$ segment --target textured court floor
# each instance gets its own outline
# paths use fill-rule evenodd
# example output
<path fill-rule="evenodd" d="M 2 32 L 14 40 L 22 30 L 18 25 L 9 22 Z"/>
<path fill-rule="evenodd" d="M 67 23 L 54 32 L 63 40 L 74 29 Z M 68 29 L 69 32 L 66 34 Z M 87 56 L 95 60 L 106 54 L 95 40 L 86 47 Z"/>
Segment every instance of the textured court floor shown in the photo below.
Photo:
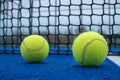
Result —
<path fill-rule="evenodd" d="M 119 55 L 118 57 L 112 56 L 108 56 L 108 57 L 101 66 L 97 67 L 83 67 L 79 65 L 78 64 L 73 58 L 72 56 L 60 55 L 49 55 L 46 60 L 41 63 L 36 64 L 32 64 L 25 62 L 21 56 L 22 55 L 14 54 L 0 54 L 0 80 L 120 80 L 120 68 L 119 63 L 120 59 Z"/>

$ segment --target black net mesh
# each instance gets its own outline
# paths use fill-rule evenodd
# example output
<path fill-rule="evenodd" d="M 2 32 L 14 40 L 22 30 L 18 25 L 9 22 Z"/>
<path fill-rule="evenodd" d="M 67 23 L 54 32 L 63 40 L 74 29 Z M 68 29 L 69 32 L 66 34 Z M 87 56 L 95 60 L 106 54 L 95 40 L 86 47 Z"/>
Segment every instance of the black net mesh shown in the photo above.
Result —
<path fill-rule="evenodd" d="M 50 47 L 50 53 L 53 54 L 71 54 L 71 46 L 73 42 L 73 41 L 77 35 L 83 32 L 90 31 L 96 31 L 103 35 L 106 39 L 108 42 L 108 46 L 109 44 L 110 51 L 115 51 L 115 49 L 119 49 L 116 51 L 120 52 L 119 50 L 120 44 L 120 20 L 119 22 L 120 16 L 120 0 L 0 0 L 0 53 L 19 53 L 19 48 L 20 44 L 24 37 L 25 37 L 32 34 L 37 34 L 41 35 L 48 40 Z"/>

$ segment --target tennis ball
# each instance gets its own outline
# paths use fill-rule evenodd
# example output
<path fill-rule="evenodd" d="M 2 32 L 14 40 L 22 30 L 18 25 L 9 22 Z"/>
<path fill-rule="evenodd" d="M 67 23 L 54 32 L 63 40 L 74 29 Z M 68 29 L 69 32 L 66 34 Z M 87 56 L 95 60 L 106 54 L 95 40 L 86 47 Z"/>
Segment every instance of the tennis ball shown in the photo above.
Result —
<path fill-rule="evenodd" d="M 31 36 L 27 36 L 22 42 L 20 47 L 20 51 L 23 58 L 28 62 L 34 63 L 38 62 L 42 62 L 48 55 L 49 51 L 49 47 L 48 43 L 42 36 L 38 35 L 29 35 Z"/>
<path fill-rule="evenodd" d="M 108 53 L 108 46 L 106 41 L 104 37 L 98 33 L 97 32 L 89 31 L 90 32 L 85 32 L 77 36 L 73 43 L 72 48 L 73 56 L 74 58 L 80 65 L 85 66 L 89 66 L 87 67 L 92 66 L 98 66 L 103 63 L 103 62 L 106 58 Z"/>

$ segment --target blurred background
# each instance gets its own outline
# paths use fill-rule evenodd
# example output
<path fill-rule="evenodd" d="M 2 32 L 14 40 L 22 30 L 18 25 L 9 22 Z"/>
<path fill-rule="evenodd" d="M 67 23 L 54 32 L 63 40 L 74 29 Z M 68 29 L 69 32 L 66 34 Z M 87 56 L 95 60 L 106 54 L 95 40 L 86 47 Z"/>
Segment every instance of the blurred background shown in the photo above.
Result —
<path fill-rule="evenodd" d="M 98 32 L 103 35 L 106 39 L 108 43 L 110 50 L 108 51 L 112 52 L 111 51 L 119 53 L 120 52 L 119 47 L 120 49 L 120 0 L 0 0 L 0 53 L 3 53 L 3 51 L 6 53 L 19 53 L 19 47 L 21 42 L 24 38 L 25 37 L 32 34 L 36 34 L 41 35 L 48 40 L 49 43 L 51 48 L 50 54 L 71 54 L 71 46 L 76 36 L 83 32 L 90 31 L 94 31 Z"/>

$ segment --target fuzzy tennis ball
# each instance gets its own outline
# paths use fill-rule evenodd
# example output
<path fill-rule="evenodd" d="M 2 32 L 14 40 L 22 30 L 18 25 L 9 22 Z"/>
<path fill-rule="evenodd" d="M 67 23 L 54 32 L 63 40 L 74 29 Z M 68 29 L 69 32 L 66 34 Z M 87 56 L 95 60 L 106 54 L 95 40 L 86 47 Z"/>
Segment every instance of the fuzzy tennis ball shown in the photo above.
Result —
<path fill-rule="evenodd" d="M 77 37 L 74 41 L 72 47 L 73 56 L 78 63 L 83 66 L 89 66 L 87 67 L 92 66 L 98 66 L 103 63 L 103 62 L 106 58 L 108 53 L 108 46 L 106 41 L 104 37 L 98 33 L 97 32 L 89 31 L 90 32 L 85 32 L 77 36 Z"/>
<path fill-rule="evenodd" d="M 45 40 L 42 36 L 38 35 L 29 35 L 31 36 L 27 36 L 22 42 L 20 48 L 21 54 L 24 59 L 28 62 L 34 63 L 38 62 L 42 62 L 48 55 L 49 51 L 49 46 L 47 40 L 46 42 L 46 38 Z"/>

